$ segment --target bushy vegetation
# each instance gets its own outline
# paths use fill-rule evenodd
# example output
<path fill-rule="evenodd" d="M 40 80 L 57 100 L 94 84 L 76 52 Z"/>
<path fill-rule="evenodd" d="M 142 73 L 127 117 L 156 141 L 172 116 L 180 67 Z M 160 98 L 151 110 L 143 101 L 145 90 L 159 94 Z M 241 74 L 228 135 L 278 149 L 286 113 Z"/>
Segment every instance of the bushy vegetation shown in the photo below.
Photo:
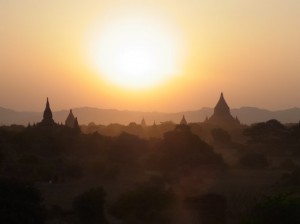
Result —
<path fill-rule="evenodd" d="M 210 193 L 204 195 L 192 197 L 187 199 L 186 202 L 190 208 L 196 211 L 197 215 L 199 219 L 200 223 L 209 224 L 216 224 L 220 223 L 225 224 L 226 222 L 226 214 L 227 204 L 225 196 L 218 194 L 214 193 Z"/>
<path fill-rule="evenodd" d="M 225 165 L 221 155 L 214 153 L 213 148 L 197 136 L 187 131 L 171 131 L 165 133 L 164 138 L 157 145 L 157 149 L 153 155 L 153 161 L 154 168 L 167 172 L 179 172 L 183 170 L 188 170 L 196 168 L 223 168 Z"/>
<path fill-rule="evenodd" d="M 158 183 L 154 181 L 150 182 L 139 183 L 134 189 L 124 193 L 120 195 L 116 202 L 112 206 L 110 210 L 111 214 L 123 221 L 123 223 L 133 224 L 136 223 L 147 223 L 151 224 L 158 223 L 169 223 L 166 212 L 171 206 L 174 199 L 174 196 L 171 190 L 166 188 L 164 184 Z"/>
<path fill-rule="evenodd" d="M 11 224 L 17 224 L 21 223 L 28 224 L 41 224 L 45 222 L 46 216 L 45 210 L 42 204 L 42 198 L 40 192 L 32 185 L 28 183 L 6 178 L 2 178 L 0 181 L 0 223 Z"/>
<path fill-rule="evenodd" d="M 0 127 L 0 177 L 19 180 L 15 182 L 1 182 L 1 214 L 7 214 L 0 217 L 7 223 L 21 223 L 15 220 L 23 219 L 23 223 L 32 218 L 32 223 L 54 222 L 71 223 L 157 223 L 172 223 L 178 217 L 184 217 L 186 210 L 180 206 L 187 198 L 192 199 L 192 206 L 187 209 L 199 218 L 189 220 L 189 224 L 201 223 L 221 223 L 234 218 L 237 224 L 241 215 L 251 207 L 252 217 L 261 217 L 259 213 L 246 198 L 232 197 L 228 194 L 220 192 L 226 188 L 221 184 L 226 184 L 237 191 L 244 190 L 249 186 L 251 190 L 263 191 L 274 190 L 281 192 L 288 191 L 297 192 L 299 185 L 300 125 L 297 124 L 286 126 L 275 120 L 271 120 L 252 125 L 244 129 L 233 130 L 207 126 L 196 123 L 184 128 L 169 122 L 145 128 L 132 122 L 125 128 L 115 124 L 105 126 L 88 125 L 92 133 L 84 134 L 61 125 L 54 128 L 23 126 Z M 39 191 L 26 182 L 33 182 L 40 190 L 45 199 L 45 208 Z M 232 210 L 228 213 L 227 208 L 236 208 L 233 204 L 245 206 L 237 212 Z M 219 210 L 218 219 L 210 214 L 215 210 Z M 250 224 L 253 220 L 248 218 L 245 220 Z M 108 130 L 110 134 L 99 134 Z M 282 172 L 287 172 L 281 180 Z M 15 209 L 19 213 L 9 213 Z M 53 195 L 63 197 L 54 199 Z M 258 199 L 260 194 L 253 193 Z M 268 214 L 266 208 L 260 207 Z M 240 214 L 234 217 L 234 212 Z"/>
<path fill-rule="evenodd" d="M 232 140 L 230 134 L 228 132 L 221 128 L 215 128 L 213 129 L 212 129 L 211 133 L 213 138 L 216 143 L 227 144 L 231 142 Z"/>
<path fill-rule="evenodd" d="M 258 203 L 257 203 L 248 216 L 241 224 L 264 224 L 268 223 L 277 224 L 292 224 L 299 223 L 300 219 L 300 197 L 294 197 L 287 195 L 279 195 L 277 196 L 269 197 Z"/>
<path fill-rule="evenodd" d="M 243 155 L 240 159 L 240 163 L 242 167 L 247 168 L 258 168 L 258 169 L 262 168 L 266 168 L 269 164 L 269 163 L 265 155 L 258 153 L 248 153 L 250 154 Z"/>
<path fill-rule="evenodd" d="M 244 135 L 249 138 L 249 143 L 256 144 L 262 144 L 267 152 L 271 154 L 290 154 L 299 155 L 300 151 L 300 124 L 290 125 L 292 126 L 287 127 L 276 120 L 273 119 L 266 122 L 262 122 L 254 124 L 244 130 Z"/>
<path fill-rule="evenodd" d="M 75 214 L 79 219 L 80 223 L 88 223 L 92 224 L 95 223 L 99 224 L 103 224 L 107 223 L 104 212 L 105 194 L 106 196 L 105 192 L 102 187 L 96 187 L 98 188 L 93 188 L 86 192 L 76 197 L 73 202 L 73 210 Z"/>

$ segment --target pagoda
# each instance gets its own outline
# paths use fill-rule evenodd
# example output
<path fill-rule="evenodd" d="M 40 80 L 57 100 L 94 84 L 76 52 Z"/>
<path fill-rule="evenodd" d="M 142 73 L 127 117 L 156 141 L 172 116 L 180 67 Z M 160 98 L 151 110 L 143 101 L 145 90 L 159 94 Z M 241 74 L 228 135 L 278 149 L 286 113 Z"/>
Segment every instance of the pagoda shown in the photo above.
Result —
<path fill-rule="evenodd" d="M 183 114 L 183 116 L 179 124 L 180 125 L 176 125 L 175 130 L 180 131 L 190 131 L 190 127 L 189 127 L 185 117 Z"/>
<path fill-rule="evenodd" d="M 75 120 L 75 118 L 73 114 L 72 110 L 71 108 L 68 116 L 65 122 L 65 126 L 73 128 Z"/>
<path fill-rule="evenodd" d="M 72 128 L 79 128 L 79 126 L 78 122 L 77 117 L 74 116 L 72 110 L 71 108 L 68 116 L 65 121 L 65 126 Z"/>
<path fill-rule="evenodd" d="M 184 115 L 183 116 L 181 120 L 180 125 L 187 125 L 187 122 Z"/>
<path fill-rule="evenodd" d="M 57 126 L 57 125 L 53 119 L 52 114 L 52 110 L 51 112 L 49 101 L 47 96 L 47 100 L 45 109 L 43 114 L 43 118 L 41 122 L 37 124 L 39 125 L 37 126 L 47 126 L 45 127 Z"/>
<path fill-rule="evenodd" d="M 141 126 L 144 128 L 147 127 L 145 119 L 143 118 L 141 122 Z"/>
<path fill-rule="evenodd" d="M 235 119 L 231 114 L 230 109 L 224 98 L 224 96 L 222 92 L 219 99 L 214 109 L 214 114 L 209 118 L 205 120 L 205 123 L 213 124 L 213 125 L 225 127 L 230 127 L 239 126 L 240 124 L 240 123 L 237 117 Z"/>

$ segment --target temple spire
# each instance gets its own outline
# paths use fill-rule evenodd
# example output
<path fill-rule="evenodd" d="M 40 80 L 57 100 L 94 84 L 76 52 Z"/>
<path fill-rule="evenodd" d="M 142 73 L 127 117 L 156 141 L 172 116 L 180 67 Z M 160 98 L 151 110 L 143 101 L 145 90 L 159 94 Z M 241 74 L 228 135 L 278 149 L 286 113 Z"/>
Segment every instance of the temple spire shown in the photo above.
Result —
<path fill-rule="evenodd" d="M 187 122 L 184 115 L 183 116 L 181 120 L 180 125 L 187 125 Z"/>
<path fill-rule="evenodd" d="M 187 132 L 185 131 L 190 131 L 190 127 L 189 127 L 184 115 L 183 116 L 181 120 L 179 125 L 176 125 L 175 130 L 178 131 L 182 131 Z"/>
<path fill-rule="evenodd" d="M 80 130 L 80 128 L 77 117 L 75 117 L 73 128 Z"/>
<path fill-rule="evenodd" d="M 50 106 L 48 97 L 47 96 L 46 107 L 47 108 L 51 109 L 50 108 Z"/>
<path fill-rule="evenodd" d="M 214 109 L 214 112 L 217 113 L 230 113 L 230 109 L 224 98 L 223 92 L 222 91 L 219 99 L 219 100 Z"/>
<path fill-rule="evenodd" d="M 72 110 L 71 108 L 68 116 L 65 122 L 65 124 L 68 128 L 69 127 L 73 128 L 74 127 L 75 119 L 74 115 L 73 114 Z"/>
<path fill-rule="evenodd" d="M 46 119 L 51 120 L 52 118 L 52 112 L 50 108 L 50 105 L 48 97 L 47 96 L 46 106 L 44 112 L 44 119 Z"/>
<path fill-rule="evenodd" d="M 146 127 L 147 126 L 144 118 L 143 118 L 141 122 L 141 126 L 144 127 Z"/>
<path fill-rule="evenodd" d="M 240 123 L 238 119 L 233 117 L 230 112 L 230 109 L 228 105 L 225 100 L 223 92 L 221 92 L 220 97 L 214 109 L 214 113 L 210 118 L 205 120 L 205 122 L 215 125 L 223 127 L 227 126 L 235 126 L 240 125 Z"/>
<path fill-rule="evenodd" d="M 48 97 L 47 97 L 45 109 L 43 115 L 43 120 L 37 125 L 44 126 L 52 126 L 56 125 L 53 119 L 49 101 Z"/>

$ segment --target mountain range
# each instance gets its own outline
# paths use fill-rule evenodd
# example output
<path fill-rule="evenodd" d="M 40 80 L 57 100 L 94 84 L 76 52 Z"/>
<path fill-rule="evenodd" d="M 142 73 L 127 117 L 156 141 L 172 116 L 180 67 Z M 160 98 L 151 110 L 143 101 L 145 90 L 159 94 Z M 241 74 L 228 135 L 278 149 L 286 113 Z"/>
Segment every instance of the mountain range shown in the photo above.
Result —
<path fill-rule="evenodd" d="M 79 124 L 88 124 L 91 122 L 98 124 L 107 125 L 113 123 L 128 124 L 132 122 L 140 123 L 143 117 L 148 125 L 153 124 L 154 120 L 158 125 L 160 122 L 171 121 L 178 123 L 184 114 L 188 122 L 200 122 L 204 121 L 206 117 L 210 117 L 213 113 L 213 108 L 209 108 L 205 107 L 199 110 L 191 111 L 186 111 L 174 113 L 152 112 L 130 111 L 110 109 L 103 109 L 88 107 L 73 108 L 73 114 L 78 118 Z M 300 108 L 292 108 L 290 109 L 273 111 L 254 107 L 242 107 L 237 109 L 231 109 L 231 114 L 238 117 L 241 123 L 248 124 L 265 121 L 272 119 L 276 119 L 284 123 L 298 123 L 300 119 Z M 33 124 L 41 121 L 43 114 L 42 112 L 16 111 L 0 107 L 0 125 L 6 125 L 17 124 L 26 125 L 29 123 Z M 53 117 L 56 122 L 64 123 L 70 110 L 53 111 Z"/>

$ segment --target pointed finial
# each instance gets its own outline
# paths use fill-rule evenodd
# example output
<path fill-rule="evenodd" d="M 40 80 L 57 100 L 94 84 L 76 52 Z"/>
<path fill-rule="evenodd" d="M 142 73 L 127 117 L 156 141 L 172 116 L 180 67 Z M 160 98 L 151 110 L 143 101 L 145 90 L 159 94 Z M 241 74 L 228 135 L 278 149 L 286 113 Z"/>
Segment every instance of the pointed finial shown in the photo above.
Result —
<path fill-rule="evenodd" d="M 47 96 L 46 106 L 45 110 L 49 110 L 50 108 L 49 98 Z"/>

